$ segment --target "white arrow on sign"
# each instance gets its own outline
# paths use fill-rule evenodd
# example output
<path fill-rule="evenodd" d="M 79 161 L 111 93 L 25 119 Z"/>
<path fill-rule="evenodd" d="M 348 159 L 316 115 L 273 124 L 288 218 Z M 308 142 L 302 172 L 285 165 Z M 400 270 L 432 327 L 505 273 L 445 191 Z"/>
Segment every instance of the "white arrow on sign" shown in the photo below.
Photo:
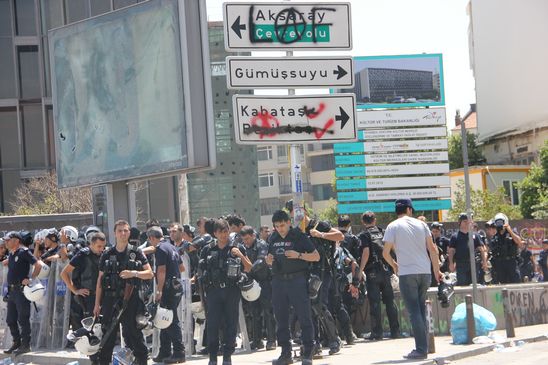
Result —
<path fill-rule="evenodd" d="M 330 94 L 326 95 L 294 96 L 233 95 L 234 125 L 235 129 L 236 143 L 243 144 L 286 144 L 294 142 L 302 142 L 307 143 L 318 142 L 323 143 L 341 141 L 351 141 L 357 139 L 357 132 L 355 120 L 355 94 Z"/>
<path fill-rule="evenodd" d="M 227 51 L 260 49 L 264 50 L 317 49 L 348 50 L 352 49 L 350 3 L 281 3 L 260 3 L 224 3 L 224 11 L 225 47 Z"/>
<path fill-rule="evenodd" d="M 227 69 L 227 85 L 228 89 L 285 88 L 335 87 L 344 88 L 352 88 L 354 83 L 353 61 L 351 57 L 334 57 L 293 57 L 289 58 L 271 57 L 227 57 L 226 61 Z"/>

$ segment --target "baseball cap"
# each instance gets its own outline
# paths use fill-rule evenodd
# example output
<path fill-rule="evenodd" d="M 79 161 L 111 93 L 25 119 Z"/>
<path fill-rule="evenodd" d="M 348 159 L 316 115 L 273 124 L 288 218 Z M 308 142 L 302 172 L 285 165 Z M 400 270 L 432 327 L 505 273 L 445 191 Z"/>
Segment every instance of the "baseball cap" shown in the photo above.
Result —
<path fill-rule="evenodd" d="M 20 240 L 22 240 L 22 237 L 20 233 L 16 231 L 11 231 L 7 233 L 5 237 L 7 237 L 7 239 L 16 238 Z"/>
<path fill-rule="evenodd" d="M 395 201 L 395 206 L 398 207 L 408 207 L 413 209 L 412 200 L 410 199 L 399 199 Z"/>
<path fill-rule="evenodd" d="M 438 229 L 444 226 L 442 225 L 444 224 L 442 224 L 438 222 L 432 222 L 431 225 L 431 229 Z"/>

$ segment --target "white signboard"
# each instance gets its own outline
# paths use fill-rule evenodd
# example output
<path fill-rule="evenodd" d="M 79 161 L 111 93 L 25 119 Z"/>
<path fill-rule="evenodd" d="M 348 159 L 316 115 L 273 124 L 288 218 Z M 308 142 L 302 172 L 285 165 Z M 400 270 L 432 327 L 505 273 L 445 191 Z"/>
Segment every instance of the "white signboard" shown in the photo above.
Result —
<path fill-rule="evenodd" d="M 394 141 L 365 142 L 359 143 L 337 144 L 334 147 L 334 153 L 352 153 L 356 152 L 379 153 L 401 151 L 426 150 L 447 150 L 448 144 L 446 139 L 431 139 L 427 140 Z"/>
<path fill-rule="evenodd" d="M 436 137 L 445 137 L 447 132 L 446 127 L 432 127 L 430 128 L 418 128 L 396 129 L 371 129 L 360 131 L 359 139 L 368 140 L 397 139 L 417 138 Z"/>
<path fill-rule="evenodd" d="M 358 167 L 336 167 L 336 176 L 339 177 L 373 176 L 386 176 L 409 175 L 428 174 L 449 173 L 449 164 L 445 163 L 437 164 L 433 163 L 431 164 L 418 164 L 396 165 Z"/>
<path fill-rule="evenodd" d="M 394 153 L 380 154 L 358 155 L 354 154 L 350 155 L 335 155 L 335 165 L 349 165 L 372 164 L 381 164 L 402 163 L 411 162 L 448 161 L 448 152 L 444 151 L 433 151 L 429 152 L 406 152 Z"/>
<path fill-rule="evenodd" d="M 326 143 L 331 142 L 356 140 L 357 134 L 355 119 L 355 94 L 328 94 L 326 95 L 300 96 L 281 96 L 233 95 L 234 122 L 236 142 L 240 144 L 286 144 L 294 142 L 308 143 L 315 142 Z"/>
<path fill-rule="evenodd" d="M 225 47 L 227 51 L 260 49 L 265 50 L 317 49 L 330 50 L 348 50 L 352 49 L 350 3 L 300 3 L 294 2 L 250 3 L 224 3 L 224 17 Z"/>
<path fill-rule="evenodd" d="M 228 69 L 227 80 L 227 88 L 232 89 L 283 88 L 339 87 L 344 88 L 352 88 L 354 83 L 353 61 L 351 57 L 293 57 L 289 58 L 271 57 L 227 57 L 226 64 Z"/>
<path fill-rule="evenodd" d="M 434 198 L 439 198 L 450 197 L 450 188 L 447 187 L 445 188 L 414 189 L 394 190 L 376 191 L 374 190 L 368 191 L 368 200 L 394 200 L 399 199 L 403 196 L 413 199 Z"/>
<path fill-rule="evenodd" d="M 407 177 L 385 178 L 355 179 L 341 180 L 337 180 L 336 184 L 337 190 L 360 189 L 384 189 L 389 188 L 412 187 L 439 186 L 444 185 L 450 185 L 450 176 L 420 176 L 418 177 Z"/>
<path fill-rule="evenodd" d="M 412 109 L 378 110 L 360 111 L 357 113 L 358 125 L 358 129 L 375 128 L 404 127 L 441 126 L 446 126 L 446 113 L 445 108 L 430 108 L 428 109 Z"/>

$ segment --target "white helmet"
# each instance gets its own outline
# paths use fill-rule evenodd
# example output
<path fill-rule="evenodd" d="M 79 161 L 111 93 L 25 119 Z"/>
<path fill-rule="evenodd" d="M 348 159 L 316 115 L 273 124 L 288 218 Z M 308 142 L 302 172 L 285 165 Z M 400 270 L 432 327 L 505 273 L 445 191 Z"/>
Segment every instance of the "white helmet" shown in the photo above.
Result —
<path fill-rule="evenodd" d="M 61 228 L 61 233 L 65 234 L 69 239 L 71 242 L 75 242 L 78 238 L 78 231 L 75 227 L 68 225 L 70 226 L 65 226 Z"/>
<path fill-rule="evenodd" d="M 156 311 L 153 322 L 155 328 L 161 329 L 165 329 L 169 327 L 171 324 L 173 320 L 173 311 L 159 306 Z"/>
<path fill-rule="evenodd" d="M 91 243 L 91 236 L 92 234 L 101 232 L 99 228 L 95 226 L 90 226 L 86 229 L 85 234 L 86 242 Z"/>
<path fill-rule="evenodd" d="M 103 333 L 101 324 L 97 321 L 96 321 L 94 317 L 87 317 L 81 320 L 82 327 L 83 326 L 88 332 L 89 330 L 90 334 L 100 339 L 102 338 Z"/>
<path fill-rule="evenodd" d="M 82 336 L 78 338 L 74 344 L 76 350 L 77 350 L 82 354 L 86 356 L 94 355 L 99 351 L 100 345 L 100 339 L 94 336 L 89 336 L 85 335 L 87 336 Z"/>
<path fill-rule="evenodd" d="M 393 291 L 399 291 L 399 278 L 396 274 L 392 274 L 390 278 L 390 280 Z"/>
<path fill-rule="evenodd" d="M 509 223 L 509 220 L 507 216 L 503 213 L 499 213 L 497 214 L 496 214 L 493 220 L 494 224 L 495 222 L 495 225 L 498 220 L 502 220 L 504 225 Z"/>
<path fill-rule="evenodd" d="M 191 305 L 191 311 L 195 318 L 198 319 L 205 319 L 205 314 L 204 307 L 201 301 L 197 301 L 199 302 L 192 302 Z"/>
<path fill-rule="evenodd" d="M 47 229 L 42 229 L 36 233 L 34 237 L 34 241 L 43 241 L 48 233 L 50 231 Z"/>
<path fill-rule="evenodd" d="M 39 301 L 45 294 L 46 289 L 45 288 L 41 283 L 39 280 L 34 280 L 36 281 L 33 281 L 23 289 L 24 295 L 29 301 L 34 302 Z"/>
<path fill-rule="evenodd" d="M 261 288 L 257 281 L 256 280 L 252 280 L 247 283 L 241 286 L 241 292 L 244 299 L 250 302 L 255 301 L 259 298 L 261 292 Z"/>
<path fill-rule="evenodd" d="M 42 280 L 48 278 L 51 270 L 49 266 L 43 262 L 42 261 L 38 261 L 38 264 L 41 265 L 41 269 L 38 275 L 37 274 L 37 279 Z"/>
<path fill-rule="evenodd" d="M 153 325 L 149 323 L 146 327 L 142 329 L 142 332 L 145 337 L 151 336 L 153 333 L 154 329 Z"/>

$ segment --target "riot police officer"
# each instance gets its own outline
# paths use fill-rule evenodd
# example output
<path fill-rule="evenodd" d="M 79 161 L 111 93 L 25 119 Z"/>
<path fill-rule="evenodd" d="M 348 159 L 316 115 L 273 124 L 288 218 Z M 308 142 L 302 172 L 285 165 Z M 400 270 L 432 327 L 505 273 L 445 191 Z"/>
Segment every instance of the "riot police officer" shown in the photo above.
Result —
<path fill-rule="evenodd" d="M 269 253 L 266 259 L 268 265 L 272 266 L 272 302 L 277 325 L 277 334 L 278 346 L 282 347 L 281 355 L 277 360 L 273 361 L 273 365 L 285 365 L 293 363 L 291 348 L 289 324 L 290 307 L 293 307 L 301 327 L 303 348 L 302 357 L 302 364 L 307 365 L 312 365 L 312 354 L 314 343 L 314 332 L 308 288 L 309 263 L 319 261 L 320 256 L 310 239 L 297 228 L 291 227 L 289 215 L 284 210 L 279 210 L 273 213 L 272 220 L 275 230 L 269 238 Z"/>
<path fill-rule="evenodd" d="M 242 268 L 248 272 L 251 268 L 251 263 L 246 256 L 245 248 L 236 246 L 229 240 L 229 226 L 226 220 L 219 219 L 215 221 L 213 230 L 217 241 L 216 246 L 209 245 L 201 249 L 199 268 L 200 272 L 200 279 L 205 288 L 207 301 L 206 306 L 206 313 L 207 346 L 209 353 L 209 365 L 216 365 L 219 345 L 219 329 L 224 323 L 223 332 L 224 336 L 223 343 L 223 365 L 232 365 L 231 356 L 235 348 L 239 313 L 240 293 L 238 283 L 241 277 Z"/>
<path fill-rule="evenodd" d="M 384 247 L 383 238 L 383 233 L 376 225 L 376 215 L 369 211 L 362 214 L 362 221 L 364 225 L 364 231 L 360 233 L 359 237 L 362 245 L 362 256 L 360 264 L 360 271 L 364 271 L 366 275 L 366 285 L 370 307 L 371 325 L 371 333 L 369 339 L 374 341 L 383 339 L 383 331 L 381 319 L 381 298 L 386 308 L 386 312 L 389 322 L 391 338 L 400 338 L 400 329 L 397 310 L 394 300 L 394 295 L 391 283 L 391 276 L 393 272 L 390 266 L 383 257 L 383 251 Z"/>
<path fill-rule="evenodd" d="M 29 276 L 30 267 L 34 268 L 30 279 L 34 279 L 39 273 L 41 269 L 40 265 L 27 247 L 22 246 L 22 237 L 20 233 L 12 231 L 7 234 L 4 239 L 9 250 L 7 284 L 8 282 L 8 294 L 7 315 L 6 322 L 10 330 L 12 338 L 12 346 L 3 353 L 10 354 L 13 352 L 18 355 L 30 351 L 31 329 L 30 322 L 30 301 L 23 295 L 23 287 L 30 283 Z"/>
<path fill-rule="evenodd" d="M 519 250 L 522 244 L 521 239 L 514 233 L 509 224 L 508 219 L 505 214 L 499 213 L 493 219 L 496 229 L 496 233 L 491 241 L 492 263 L 494 274 L 494 281 L 501 284 L 510 283 L 518 283 L 521 281 L 517 263 L 517 258 Z"/>
<path fill-rule="evenodd" d="M 103 335 L 100 352 L 92 357 L 93 364 L 105 365 L 110 363 L 118 331 L 118 324 L 115 318 L 119 318 L 122 325 L 122 334 L 128 346 L 133 352 L 136 365 L 143 365 L 147 364 L 148 351 L 142 333 L 137 327 L 136 319 L 138 314 L 144 312 L 144 304 L 139 295 L 138 285 L 140 280 L 150 280 L 154 275 L 146 258 L 139 248 L 129 244 L 130 227 L 128 221 L 119 220 L 115 222 L 114 229 L 116 244 L 104 251 L 100 259 L 99 274 L 97 280 L 94 316 L 102 315 Z"/>
<path fill-rule="evenodd" d="M 260 349 L 264 347 L 262 339 L 263 329 L 263 318 L 265 323 L 267 341 L 266 350 L 272 350 L 276 347 L 275 340 L 275 322 L 272 305 L 272 299 L 271 276 L 270 270 L 265 260 L 268 253 L 268 244 L 264 241 L 258 238 L 252 226 L 244 226 L 239 232 L 246 250 L 247 255 L 253 265 L 250 275 L 258 282 L 261 288 L 261 293 L 259 299 L 253 302 L 244 301 L 250 315 L 251 327 L 247 330 L 251 332 L 251 349 Z"/>
<path fill-rule="evenodd" d="M 361 258 L 361 253 L 360 249 L 361 243 L 358 237 L 351 232 L 351 218 L 347 215 L 342 215 L 338 217 L 338 228 L 341 233 L 343 233 L 344 237 L 343 241 L 340 242 L 341 246 L 348 250 L 352 257 L 357 261 L 358 265 Z"/>
<path fill-rule="evenodd" d="M 155 259 L 157 288 L 156 297 L 156 301 L 162 307 L 173 311 L 173 319 L 169 327 L 161 330 L 160 335 L 160 349 L 157 357 L 153 359 L 156 362 L 163 362 L 167 364 L 172 364 L 185 362 L 185 350 L 182 340 L 182 336 L 180 324 L 177 313 L 178 307 L 182 297 L 182 284 L 180 280 L 180 272 L 184 270 L 181 259 L 175 247 L 168 241 L 164 239 L 163 233 L 160 227 L 151 227 L 147 232 L 147 239 L 153 248 Z"/>
<path fill-rule="evenodd" d="M 72 294 L 73 295 L 71 303 L 70 322 L 73 331 L 81 327 L 81 320 L 92 315 L 95 302 L 95 293 L 99 271 L 99 260 L 105 248 L 106 242 L 106 236 L 102 233 L 95 233 L 91 238 L 91 242 L 90 246 L 82 249 L 73 257 L 61 273 L 61 277 Z"/>
<path fill-rule="evenodd" d="M 539 256 L 538 265 L 543 276 L 543 280 L 544 282 L 548 282 L 548 239 L 544 239 L 542 247 L 543 249 Z"/>
<path fill-rule="evenodd" d="M 433 241 L 437 248 L 440 265 L 440 272 L 444 273 L 449 271 L 449 261 L 447 256 L 449 244 L 450 240 L 442 235 L 442 231 L 443 224 L 437 222 L 433 222 L 430 227 L 431 232 Z M 433 266 L 431 263 L 431 287 L 438 286 L 436 278 L 433 272 Z"/>

